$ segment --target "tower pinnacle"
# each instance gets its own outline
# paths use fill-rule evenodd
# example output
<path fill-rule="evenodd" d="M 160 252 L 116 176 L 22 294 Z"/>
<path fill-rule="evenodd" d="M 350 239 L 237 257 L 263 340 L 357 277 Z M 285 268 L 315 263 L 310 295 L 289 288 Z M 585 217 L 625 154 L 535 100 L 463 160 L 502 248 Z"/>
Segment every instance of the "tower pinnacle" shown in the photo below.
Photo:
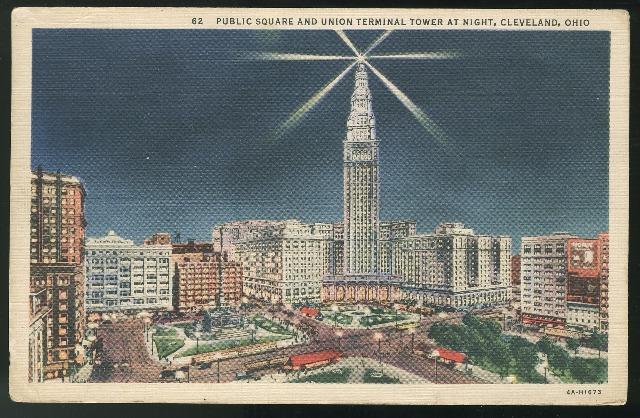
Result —
<path fill-rule="evenodd" d="M 351 97 L 351 110 L 347 125 L 348 130 L 347 135 L 347 140 L 357 141 L 362 140 L 376 140 L 375 129 L 375 117 L 373 113 L 371 98 L 371 94 L 368 83 L 368 75 L 366 69 L 365 64 L 359 63 L 356 70 L 354 91 Z"/>

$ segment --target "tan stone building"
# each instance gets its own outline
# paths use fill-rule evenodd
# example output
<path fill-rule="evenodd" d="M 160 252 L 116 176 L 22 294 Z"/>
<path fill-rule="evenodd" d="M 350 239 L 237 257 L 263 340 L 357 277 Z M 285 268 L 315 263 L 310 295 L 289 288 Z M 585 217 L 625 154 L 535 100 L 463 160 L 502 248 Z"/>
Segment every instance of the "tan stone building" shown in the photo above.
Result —
<path fill-rule="evenodd" d="M 501 305 L 509 302 L 510 288 L 510 279 L 511 237 L 478 235 L 461 223 L 440 223 L 433 234 L 418 234 L 399 238 L 393 241 L 393 259 L 392 274 L 402 277 L 404 298 L 417 300 L 419 304 L 442 305 L 457 307 L 471 307 L 485 305 Z"/>

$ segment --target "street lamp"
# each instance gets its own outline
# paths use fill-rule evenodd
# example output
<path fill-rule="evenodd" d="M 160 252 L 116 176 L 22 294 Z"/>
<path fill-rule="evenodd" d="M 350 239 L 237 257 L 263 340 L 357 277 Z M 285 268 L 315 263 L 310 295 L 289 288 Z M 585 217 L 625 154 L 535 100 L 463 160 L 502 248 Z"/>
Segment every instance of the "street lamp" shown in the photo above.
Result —
<path fill-rule="evenodd" d="M 337 332 L 336 330 L 336 335 L 338 338 L 338 350 L 341 350 L 341 339 L 343 335 L 343 331 L 339 330 Z"/>
<path fill-rule="evenodd" d="M 152 322 L 151 318 L 147 317 L 144 317 L 143 321 L 145 325 L 144 325 L 146 336 L 146 342 L 150 341 L 149 340 L 149 336 L 150 324 Z"/>
<path fill-rule="evenodd" d="M 437 360 L 439 357 L 439 353 L 436 351 L 435 350 L 433 357 L 434 357 L 435 373 L 435 382 L 437 385 L 438 381 L 438 364 Z"/>
<path fill-rule="evenodd" d="M 87 337 L 88 342 L 89 341 L 91 349 L 91 355 L 89 359 L 91 365 L 92 363 L 93 365 L 93 361 L 95 354 L 95 349 L 94 344 L 97 338 L 95 335 L 91 335 Z"/>
<path fill-rule="evenodd" d="M 378 344 L 378 353 L 379 361 L 381 369 L 381 373 L 383 373 L 383 365 L 381 355 L 381 342 L 383 338 L 383 334 L 377 332 L 375 333 L 374 334 L 374 338 L 377 340 Z"/>
<path fill-rule="evenodd" d="M 399 305 L 395 304 L 392 306 L 394 307 L 395 319 L 395 326 L 397 329 L 398 325 L 398 306 Z"/>
<path fill-rule="evenodd" d="M 334 328 L 337 327 L 337 316 L 339 309 L 337 305 L 336 304 L 332 304 L 331 309 L 333 311 L 334 319 Z"/>
<path fill-rule="evenodd" d="M 411 336 L 411 346 L 410 344 L 411 350 L 412 355 L 414 352 L 415 332 L 415 328 L 409 328 L 409 330 L 408 331 Z"/>

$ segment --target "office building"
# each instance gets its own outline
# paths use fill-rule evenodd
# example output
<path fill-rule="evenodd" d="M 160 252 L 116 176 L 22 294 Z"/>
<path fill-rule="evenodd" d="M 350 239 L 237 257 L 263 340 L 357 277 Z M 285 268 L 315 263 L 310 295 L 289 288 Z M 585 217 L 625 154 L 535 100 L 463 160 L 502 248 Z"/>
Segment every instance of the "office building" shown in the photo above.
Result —
<path fill-rule="evenodd" d="M 86 307 L 88 312 L 155 310 L 172 310 L 172 287 L 173 265 L 171 261 L 172 248 L 170 244 L 135 245 L 133 241 L 121 238 L 112 230 L 106 236 L 88 239 L 86 249 Z"/>

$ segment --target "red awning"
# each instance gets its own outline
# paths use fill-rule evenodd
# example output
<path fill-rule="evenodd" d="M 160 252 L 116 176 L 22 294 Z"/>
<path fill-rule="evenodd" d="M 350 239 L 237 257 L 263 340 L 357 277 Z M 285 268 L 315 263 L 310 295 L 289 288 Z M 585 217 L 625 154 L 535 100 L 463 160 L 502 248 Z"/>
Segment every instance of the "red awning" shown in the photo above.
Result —
<path fill-rule="evenodd" d="M 322 352 L 307 353 L 298 355 L 294 355 L 290 357 L 288 363 L 293 367 L 311 364 L 323 361 L 330 360 L 340 357 L 341 353 L 337 351 L 320 351 Z"/>
<path fill-rule="evenodd" d="M 458 363 L 464 363 L 466 356 L 464 353 L 462 353 L 438 347 L 433 351 L 436 351 L 441 359 Z"/>
<path fill-rule="evenodd" d="M 300 312 L 308 316 L 314 317 L 318 316 L 319 312 L 318 309 L 305 306 L 301 308 L 300 307 Z"/>

